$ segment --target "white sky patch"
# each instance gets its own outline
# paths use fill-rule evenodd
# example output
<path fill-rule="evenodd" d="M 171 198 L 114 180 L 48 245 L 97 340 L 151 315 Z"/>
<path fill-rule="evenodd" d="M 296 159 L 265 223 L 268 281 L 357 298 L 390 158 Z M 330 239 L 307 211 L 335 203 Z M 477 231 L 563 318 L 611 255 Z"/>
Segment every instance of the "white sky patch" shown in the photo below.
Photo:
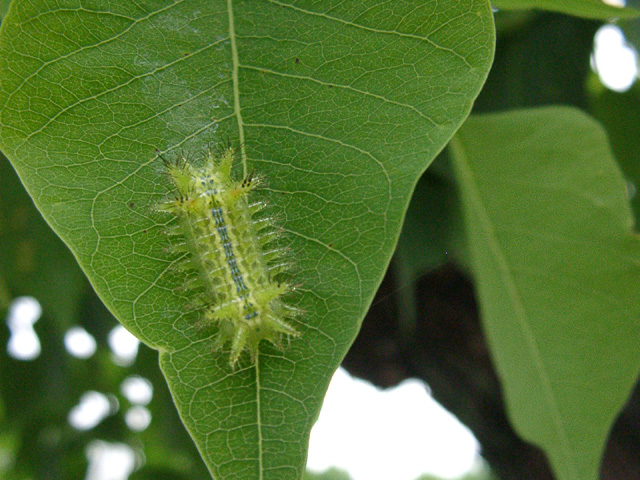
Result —
<path fill-rule="evenodd" d="M 153 394 L 153 386 L 149 380 L 139 376 L 134 375 L 126 378 L 122 383 L 120 387 L 122 394 L 133 404 L 142 405 L 146 405 L 151 401 Z"/>
<path fill-rule="evenodd" d="M 332 466 L 347 471 L 354 480 L 413 480 L 426 473 L 449 477 L 457 477 L 470 471 L 479 459 L 479 445 L 473 434 L 429 395 L 423 383 L 417 380 L 406 380 L 396 387 L 386 390 L 379 390 L 367 382 L 352 378 L 344 369 L 339 369 L 333 377 L 319 418 L 311 433 L 310 448 L 307 468 L 317 472 L 324 471 Z"/>
<path fill-rule="evenodd" d="M 117 401 L 114 397 L 110 398 L 100 392 L 92 391 L 88 391 L 82 395 L 78 404 L 71 409 L 68 416 L 68 421 L 70 425 L 78 430 L 84 431 L 92 429 L 108 416 L 114 413 L 118 410 L 118 405 Z"/>
<path fill-rule="evenodd" d="M 12 333 L 7 344 L 7 353 L 12 357 L 16 359 L 25 361 L 34 360 L 41 354 L 41 345 L 37 335 L 33 329 L 18 330 Z"/>
<path fill-rule="evenodd" d="M 121 443 L 110 443 L 98 440 L 93 440 L 87 447 L 85 451 L 86 456 L 89 463 L 85 480 L 127 480 L 136 467 L 136 455 L 133 449 L 126 445 Z"/>
<path fill-rule="evenodd" d="M 135 406 L 128 409 L 125 414 L 125 422 L 130 429 L 137 432 L 145 430 L 151 422 L 152 416 L 150 411 L 146 407 L 140 406 Z"/>
<path fill-rule="evenodd" d="M 623 32 L 618 26 L 609 24 L 599 28 L 594 37 L 594 48 L 591 59 L 592 68 L 596 71 L 602 83 L 608 88 L 614 91 L 623 92 L 628 90 L 638 78 L 638 54 L 635 48 L 627 42 Z"/>
<path fill-rule="evenodd" d="M 19 360 L 34 360 L 41 354 L 41 344 L 33 326 L 40 318 L 42 314 L 42 308 L 38 301 L 34 298 L 25 296 L 14 299 L 9 308 L 6 320 L 7 327 L 10 331 L 10 337 L 7 344 L 7 353 L 12 357 Z"/>
<path fill-rule="evenodd" d="M 112 351 L 114 363 L 121 366 L 128 366 L 134 363 L 137 356 L 139 344 L 139 340 L 124 328 L 120 324 L 111 330 L 108 336 L 108 343 Z"/>
<path fill-rule="evenodd" d="M 95 353 L 97 346 L 96 342 L 93 336 L 88 333 L 84 328 L 77 326 L 71 328 L 65 333 L 64 340 L 65 347 L 69 354 L 77 358 L 84 359 L 88 359 Z"/>

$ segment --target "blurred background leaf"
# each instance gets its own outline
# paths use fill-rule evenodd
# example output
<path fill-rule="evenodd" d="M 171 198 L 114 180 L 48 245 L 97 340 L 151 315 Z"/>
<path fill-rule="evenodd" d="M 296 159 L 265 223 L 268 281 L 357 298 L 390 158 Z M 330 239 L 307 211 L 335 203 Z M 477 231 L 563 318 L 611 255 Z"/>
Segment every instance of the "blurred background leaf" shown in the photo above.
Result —
<path fill-rule="evenodd" d="M 519 10 L 530 9 L 535 9 L 553 11 L 569 15 L 573 15 L 585 18 L 599 19 L 604 20 L 622 18 L 633 18 L 639 16 L 640 12 L 632 8 L 625 8 L 608 4 L 600 0 L 492 0 L 492 4 L 495 8 L 502 9 L 515 9 Z"/>
<path fill-rule="evenodd" d="M 615 418 L 627 400 L 640 372 L 640 324 L 634 320 L 640 316 L 640 239 L 634 231 L 624 180 L 607 146 L 605 131 L 592 119 L 576 109 L 547 108 L 469 118 L 450 145 L 460 186 L 473 266 L 485 328 L 501 378 L 512 422 L 524 438 L 546 449 L 559 480 L 597 479 L 604 445 Z"/>

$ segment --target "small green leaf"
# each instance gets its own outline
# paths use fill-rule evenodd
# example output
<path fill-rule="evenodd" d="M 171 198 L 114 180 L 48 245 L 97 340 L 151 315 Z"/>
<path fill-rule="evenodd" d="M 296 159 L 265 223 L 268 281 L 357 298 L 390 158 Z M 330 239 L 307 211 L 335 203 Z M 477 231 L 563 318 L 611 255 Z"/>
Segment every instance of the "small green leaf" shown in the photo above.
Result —
<path fill-rule="evenodd" d="M 491 65 L 494 42 L 492 13 L 486 0 L 403 1 L 390 3 L 367 0 L 352 2 L 261 0 L 117 1 L 88 3 L 77 0 L 15 0 L 4 21 L 0 41 L 0 143 L 46 220 L 70 247 L 101 298 L 122 324 L 160 352 L 160 362 L 181 415 L 216 479 L 298 480 L 303 474 L 310 428 L 317 416 L 329 380 L 351 344 L 395 246 L 406 207 L 418 177 L 464 121 Z M 187 280 L 174 274 L 166 236 L 167 217 L 153 210 L 170 189 L 154 150 L 199 153 L 205 145 L 228 142 L 242 146 L 245 172 L 254 170 L 266 178 L 263 193 L 289 237 L 295 281 L 299 286 L 299 306 L 305 313 L 296 328 L 302 335 L 280 351 L 263 342 L 255 367 L 246 362 L 231 372 L 227 355 L 214 351 L 210 335 L 183 315 L 187 301 L 177 289 Z"/>
<path fill-rule="evenodd" d="M 492 0 L 492 4 L 495 8 L 502 9 L 517 9 L 522 10 L 535 9 L 552 11 L 580 17 L 605 20 L 615 18 L 634 18 L 640 15 L 640 11 L 632 8 L 624 7 L 618 7 L 607 4 L 600 0 Z"/>
<path fill-rule="evenodd" d="M 471 118 L 451 143 L 462 196 L 474 271 L 486 333 L 500 374 L 512 422 L 523 437 L 545 449 L 560 480 L 597 480 L 602 450 L 614 418 L 626 400 L 640 370 L 640 241 L 635 232 L 623 178 L 610 152 L 603 129 L 591 118 L 571 108 L 549 108 Z"/>

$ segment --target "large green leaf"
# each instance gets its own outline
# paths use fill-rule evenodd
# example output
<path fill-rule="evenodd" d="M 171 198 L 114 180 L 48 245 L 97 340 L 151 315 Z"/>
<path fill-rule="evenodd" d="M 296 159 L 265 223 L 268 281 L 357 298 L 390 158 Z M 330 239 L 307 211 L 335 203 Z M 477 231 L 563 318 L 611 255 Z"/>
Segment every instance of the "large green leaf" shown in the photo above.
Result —
<path fill-rule="evenodd" d="M 493 28 L 490 8 L 486 0 L 404 1 L 385 3 L 369 0 L 353 2 L 310 1 L 112 1 L 34 0 L 14 1 L 2 27 L 0 42 L 0 144 L 48 222 L 70 247 L 104 302 L 131 331 L 160 351 L 160 362 L 181 415 L 216 479 L 294 479 L 303 474 L 309 432 L 330 379 L 352 341 L 391 255 L 411 192 L 418 177 L 463 121 L 488 72 L 493 53 Z M 245 171 L 254 169 L 267 178 L 264 194 L 288 234 L 303 317 L 297 327 L 302 334 L 281 352 L 265 344 L 253 367 L 245 357 L 243 367 L 230 372 L 226 356 L 214 351 L 208 334 L 183 315 L 185 300 L 176 289 L 184 280 L 172 274 L 165 233 L 166 218 L 153 208 L 169 191 L 154 150 L 199 152 L 203 145 L 228 140 L 243 147 L 242 166 Z"/>
<path fill-rule="evenodd" d="M 485 327 L 503 385 L 511 420 L 521 435 L 545 449 L 560 480 L 596 480 L 603 446 L 615 416 L 627 398 L 640 370 L 640 242 L 633 230 L 633 222 L 623 178 L 609 150 L 603 129 L 593 120 L 573 108 L 550 108 L 471 118 L 451 143 L 463 199 L 472 260 Z"/>
<path fill-rule="evenodd" d="M 492 4 L 497 8 L 502 9 L 537 9 L 553 11 L 588 18 L 607 20 L 613 18 L 633 18 L 640 15 L 640 11 L 630 8 L 623 8 L 604 3 L 602 0 L 492 0 Z"/>

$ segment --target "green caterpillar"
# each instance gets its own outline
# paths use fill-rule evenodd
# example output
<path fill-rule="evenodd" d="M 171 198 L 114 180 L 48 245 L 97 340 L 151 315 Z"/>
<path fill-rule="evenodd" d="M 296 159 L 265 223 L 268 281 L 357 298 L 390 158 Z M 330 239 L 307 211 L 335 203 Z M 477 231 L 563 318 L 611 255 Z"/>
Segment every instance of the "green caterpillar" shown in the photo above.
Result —
<path fill-rule="evenodd" d="M 249 176 L 239 181 L 232 178 L 231 172 L 235 156 L 234 148 L 226 148 L 220 152 L 209 151 L 202 167 L 196 167 L 182 155 L 173 161 L 164 160 L 170 180 L 177 190 L 176 198 L 158 205 L 159 210 L 172 213 L 178 220 L 172 224 L 170 234 L 179 237 L 171 248 L 185 259 L 182 271 L 188 276 L 187 289 L 201 314 L 202 324 L 217 324 L 218 334 L 213 348 L 220 349 L 230 344 L 229 364 L 234 369 L 244 349 L 249 351 L 253 363 L 256 359 L 260 342 L 265 339 L 281 349 L 281 336 L 298 336 L 299 332 L 287 322 L 298 315 L 299 310 L 288 304 L 285 297 L 294 290 L 291 285 L 280 280 L 289 268 L 277 241 L 280 231 L 263 211 L 265 204 L 261 202 L 250 203 L 249 196 L 259 183 L 255 177 Z"/>

